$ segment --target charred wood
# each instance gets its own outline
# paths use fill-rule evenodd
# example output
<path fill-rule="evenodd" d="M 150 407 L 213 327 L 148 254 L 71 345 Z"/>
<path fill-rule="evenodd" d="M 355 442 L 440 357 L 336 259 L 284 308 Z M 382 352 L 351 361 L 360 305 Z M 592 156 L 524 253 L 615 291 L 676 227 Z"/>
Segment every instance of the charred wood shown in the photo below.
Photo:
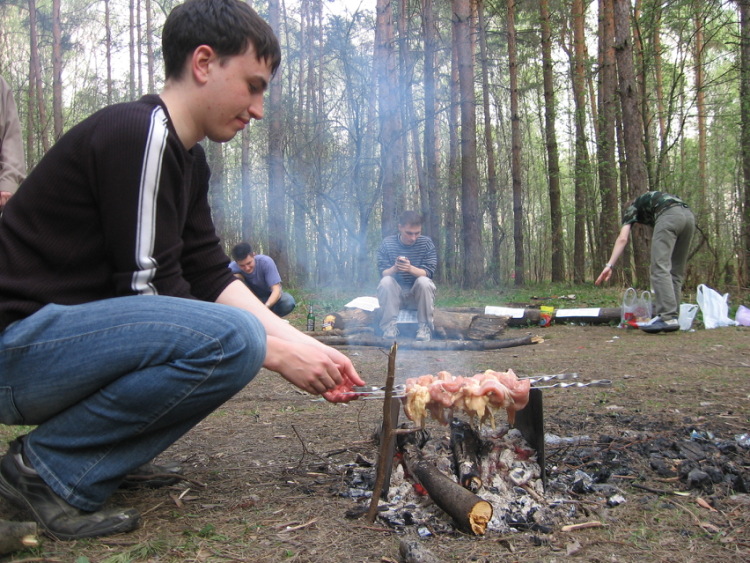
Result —
<path fill-rule="evenodd" d="M 33 522 L 16 522 L 0 520 L 0 554 L 5 554 L 37 546 L 39 543 L 37 537 L 37 524 Z"/>
<path fill-rule="evenodd" d="M 419 451 L 414 446 L 407 446 L 404 450 L 404 461 L 409 472 L 427 492 L 432 501 L 452 518 L 460 530 L 477 535 L 484 535 L 488 524 L 492 517 L 493 511 L 492 504 L 482 499 L 475 494 L 463 487 L 441 472 L 435 465 L 424 459 Z"/>
<path fill-rule="evenodd" d="M 481 470 L 479 463 L 479 453 L 481 445 L 481 441 L 475 430 L 466 422 L 454 418 L 450 425 L 450 442 L 459 483 L 466 489 L 475 493 L 482 487 Z"/>

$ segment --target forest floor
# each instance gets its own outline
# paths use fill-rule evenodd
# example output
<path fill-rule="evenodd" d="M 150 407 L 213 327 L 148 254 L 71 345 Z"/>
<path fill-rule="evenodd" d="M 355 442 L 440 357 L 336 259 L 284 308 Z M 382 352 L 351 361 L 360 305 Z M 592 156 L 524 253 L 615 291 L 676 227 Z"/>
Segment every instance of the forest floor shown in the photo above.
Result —
<path fill-rule="evenodd" d="M 544 342 L 493 351 L 397 351 L 396 379 L 445 370 L 462 375 L 512 368 L 520 377 L 576 371 L 582 381 L 609 378 L 613 386 L 544 390 L 545 433 L 563 438 L 546 446 L 546 470 L 551 481 L 579 470 L 610 486 L 608 493 L 582 488 L 568 492 L 570 510 L 556 521 L 474 536 L 441 526 L 394 526 L 377 518 L 373 524 L 351 515 L 370 501 L 347 494 L 352 471 L 364 459 L 377 460 L 378 447 L 372 437 L 382 421 L 382 401 L 360 400 L 344 405 L 332 405 L 297 391 L 280 377 L 264 370 L 250 385 L 164 453 L 162 458 L 183 462 L 188 480 L 168 488 L 132 490 L 116 493 L 112 504 L 138 507 L 142 515 L 141 528 L 129 534 L 84 541 L 62 542 L 44 539 L 41 547 L 7 556 L 1 561 L 122 562 L 129 561 L 398 562 L 401 540 L 415 541 L 438 562 L 557 561 L 572 557 L 582 561 L 740 562 L 750 560 L 750 494 L 750 450 L 735 438 L 750 432 L 750 328 L 732 327 L 655 335 L 611 326 L 556 326 L 506 330 L 509 338 L 532 332 L 544 338 Z M 385 384 L 388 357 L 386 347 L 342 347 L 369 385 Z M 596 521 L 601 526 L 563 532 L 565 525 Z M 24 518 L 0 501 L 3 518 Z M 427 429 L 440 434 L 445 429 L 429 419 Z M 613 490 L 624 502 L 610 505 Z M 690 467 L 707 471 L 687 475 Z M 550 491 L 546 502 L 559 495 Z"/>

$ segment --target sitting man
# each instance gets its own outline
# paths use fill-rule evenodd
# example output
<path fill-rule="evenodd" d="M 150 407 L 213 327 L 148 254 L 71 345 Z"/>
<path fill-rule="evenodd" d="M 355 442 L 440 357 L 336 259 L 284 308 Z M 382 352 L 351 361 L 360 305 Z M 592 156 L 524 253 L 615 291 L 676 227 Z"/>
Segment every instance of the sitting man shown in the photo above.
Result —
<path fill-rule="evenodd" d="M 401 308 L 412 309 L 416 308 L 418 320 L 417 340 L 428 342 L 431 338 L 436 287 L 432 280 L 437 264 L 437 253 L 431 238 L 422 235 L 422 217 L 415 211 L 404 211 L 399 219 L 398 234 L 386 237 L 379 248 L 377 258 L 378 268 L 382 276 L 377 289 L 377 295 L 382 314 L 380 325 L 384 338 L 395 338 L 398 334 L 396 322 Z"/>
<path fill-rule="evenodd" d="M 232 249 L 231 254 L 233 260 L 229 265 L 230 270 L 237 278 L 242 280 L 255 295 L 273 312 L 280 317 L 284 317 L 294 310 L 296 303 L 294 297 L 290 294 L 282 291 L 280 274 L 274 260 L 268 256 L 254 253 L 250 244 L 246 243 L 239 243 Z"/>

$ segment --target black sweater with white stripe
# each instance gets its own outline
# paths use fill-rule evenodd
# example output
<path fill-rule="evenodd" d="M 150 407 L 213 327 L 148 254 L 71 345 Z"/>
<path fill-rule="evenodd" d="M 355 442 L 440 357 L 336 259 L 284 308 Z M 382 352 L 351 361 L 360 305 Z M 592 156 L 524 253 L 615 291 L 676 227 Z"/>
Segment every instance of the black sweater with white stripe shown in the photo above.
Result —
<path fill-rule="evenodd" d="M 221 248 L 213 225 L 208 200 L 209 170 L 200 144 L 187 151 L 179 140 L 160 97 L 151 94 L 138 101 L 111 106 L 97 112 L 68 131 L 29 174 L 0 216 L 0 330 L 48 304 L 78 304 L 117 296 L 155 294 L 214 301 L 233 279 L 228 268 L 229 261 Z"/>

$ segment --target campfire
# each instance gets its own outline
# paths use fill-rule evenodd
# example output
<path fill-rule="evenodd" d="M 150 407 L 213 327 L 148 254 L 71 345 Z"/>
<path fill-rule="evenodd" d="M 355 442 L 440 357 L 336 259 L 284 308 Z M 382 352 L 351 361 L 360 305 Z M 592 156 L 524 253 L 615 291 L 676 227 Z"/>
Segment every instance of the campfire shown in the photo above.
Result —
<path fill-rule="evenodd" d="M 398 531 L 415 530 L 421 536 L 459 532 L 477 535 L 529 531 L 542 537 L 547 533 L 604 525 L 617 514 L 605 514 L 628 501 L 628 490 L 635 488 L 656 494 L 693 496 L 699 504 L 707 502 L 700 495 L 746 493 L 750 488 L 750 473 L 741 460 L 747 455 L 748 439 L 732 441 L 719 440 L 697 428 L 687 428 L 682 439 L 661 437 L 656 432 L 625 430 L 621 436 L 559 436 L 545 434 L 541 388 L 530 387 L 527 406 L 515 412 L 514 423 L 478 424 L 478 419 L 458 411 L 445 426 L 430 418 L 430 424 L 409 422 L 397 425 L 404 391 L 393 386 L 395 362 L 391 361 L 384 396 L 382 429 L 378 433 L 380 451 L 377 462 L 363 458 L 349 468 L 342 495 L 358 499 L 358 508 L 350 510 L 350 516 L 362 514 L 369 503 L 368 517 Z M 592 383 L 562 382 L 551 386 L 585 386 Z M 671 485 L 652 486 L 653 482 Z"/>

